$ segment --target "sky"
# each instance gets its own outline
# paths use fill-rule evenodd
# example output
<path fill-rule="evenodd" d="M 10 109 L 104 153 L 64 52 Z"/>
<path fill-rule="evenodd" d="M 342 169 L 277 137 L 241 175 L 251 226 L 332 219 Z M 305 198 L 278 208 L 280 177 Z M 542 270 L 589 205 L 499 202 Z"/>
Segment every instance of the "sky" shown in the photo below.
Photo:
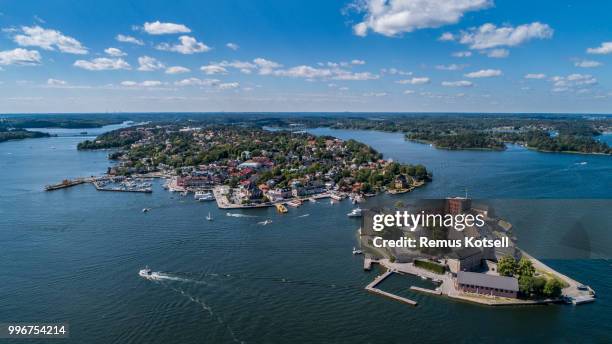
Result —
<path fill-rule="evenodd" d="M 149 1 L 21 1 L 5 0 L 0 3 L 0 113 L 137 112 L 306 112 L 310 111 L 395 112 L 533 112 L 612 113 L 612 2 L 590 0 L 558 1 L 488 0 L 299 0 Z"/>

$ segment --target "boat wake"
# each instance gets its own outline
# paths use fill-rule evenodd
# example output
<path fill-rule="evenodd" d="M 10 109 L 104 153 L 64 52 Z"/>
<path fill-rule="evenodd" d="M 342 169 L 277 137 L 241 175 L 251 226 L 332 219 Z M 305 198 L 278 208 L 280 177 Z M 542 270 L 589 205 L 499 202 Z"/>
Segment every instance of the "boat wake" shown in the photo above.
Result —
<path fill-rule="evenodd" d="M 258 217 L 258 216 L 242 214 L 231 213 L 227 212 L 226 215 L 227 216 L 231 217 L 246 218 L 251 218 Z"/>

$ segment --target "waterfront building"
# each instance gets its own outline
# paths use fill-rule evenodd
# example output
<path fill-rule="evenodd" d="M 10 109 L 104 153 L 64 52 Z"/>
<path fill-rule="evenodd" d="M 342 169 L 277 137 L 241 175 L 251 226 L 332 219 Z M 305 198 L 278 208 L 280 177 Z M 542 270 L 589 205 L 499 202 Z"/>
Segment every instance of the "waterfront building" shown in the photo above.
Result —
<path fill-rule="evenodd" d="M 446 198 L 446 212 L 453 215 L 461 214 L 467 210 L 471 209 L 471 199 L 464 197 L 455 197 L 451 198 Z"/>
<path fill-rule="evenodd" d="M 467 248 L 463 248 L 452 252 L 448 255 L 447 264 L 449 267 L 449 269 L 452 273 L 457 274 L 463 271 L 470 271 L 481 267 L 483 258 L 483 252 L 481 249 L 473 247 L 469 247 Z"/>
<path fill-rule="evenodd" d="M 455 287 L 459 290 L 466 293 L 473 293 L 490 296 L 513 298 L 517 298 L 518 290 L 519 292 L 518 280 L 513 277 L 499 276 L 473 272 L 459 271 L 455 283 Z"/>

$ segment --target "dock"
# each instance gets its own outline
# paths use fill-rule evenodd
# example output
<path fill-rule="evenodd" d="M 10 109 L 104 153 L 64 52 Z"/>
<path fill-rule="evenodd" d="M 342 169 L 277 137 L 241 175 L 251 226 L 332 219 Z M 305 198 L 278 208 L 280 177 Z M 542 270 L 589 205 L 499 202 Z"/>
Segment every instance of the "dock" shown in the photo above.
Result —
<path fill-rule="evenodd" d="M 417 305 L 417 302 L 397 295 L 386 292 L 375 287 L 395 272 L 391 270 L 387 270 L 384 274 L 378 276 L 370 283 L 364 288 L 369 292 L 381 295 L 400 302 L 415 306 Z"/>
<path fill-rule="evenodd" d="M 46 185 L 44 189 L 46 191 L 53 191 L 55 190 L 67 188 L 85 183 L 91 182 L 91 179 L 87 178 L 76 178 L 76 179 L 69 180 L 71 179 L 65 179 L 61 182 L 56 184 Z"/>
<path fill-rule="evenodd" d="M 439 290 L 435 290 L 424 288 L 419 287 L 415 286 L 411 286 L 410 289 L 410 290 L 415 291 L 422 292 L 435 295 L 440 295 L 443 293 Z"/>

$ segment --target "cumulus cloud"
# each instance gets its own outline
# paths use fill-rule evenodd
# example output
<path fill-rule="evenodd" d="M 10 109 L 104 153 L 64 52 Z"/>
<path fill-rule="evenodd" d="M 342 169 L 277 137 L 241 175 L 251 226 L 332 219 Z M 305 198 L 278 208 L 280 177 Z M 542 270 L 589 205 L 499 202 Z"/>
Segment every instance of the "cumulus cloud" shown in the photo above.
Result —
<path fill-rule="evenodd" d="M 62 52 L 74 54 L 87 54 L 88 50 L 76 39 L 62 34 L 60 31 L 48 29 L 45 29 L 39 26 L 23 26 L 21 28 L 22 34 L 15 35 L 13 38 L 16 43 L 21 46 L 35 46 L 47 50 L 58 50 Z"/>
<path fill-rule="evenodd" d="M 144 42 L 143 41 L 136 38 L 128 35 L 118 34 L 115 38 L 117 41 L 125 43 L 129 43 L 139 45 L 144 45 Z"/>
<path fill-rule="evenodd" d="M 501 70 L 493 69 L 484 69 L 478 71 L 472 72 L 465 74 L 465 77 L 472 78 L 483 78 L 496 77 L 502 75 L 502 71 Z"/>
<path fill-rule="evenodd" d="M 589 87 L 597 84 L 597 79 L 591 75 L 585 74 L 574 73 L 566 76 L 556 76 L 552 77 L 550 81 L 553 83 L 554 91 L 556 92 L 581 88 Z"/>
<path fill-rule="evenodd" d="M 542 79 L 546 78 L 546 75 L 542 73 L 529 73 L 524 76 L 525 79 Z"/>
<path fill-rule="evenodd" d="M 352 65 L 364 65 L 366 62 L 364 60 L 354 59 L 351 62 Z"/>
<path fill-rule="evenodd" d="M 396 75 L 408 76 L 413 74 L 412 72 L 400 70 L 396 68 L 385 68 L 381 69 L 381 71 L 382 74 Z"/>
<path fill-rule="evenodd" d="M 162 43 L 156 46 L 156 49 L 166 51 L 170 51 L 177 52 L 183 54 L 191 54 L 210 51 L 212 49 L 205 44 L 197 41 L 194 37 L 183 35 L 178 38 L 180 43 L 172 45 L 167 43 Z"/>
<path fill-rule="evenodd" d="M 472 56 L 472 52 L 468 51 L 458 51 L 460 52 L 456 52 L 452 53 L 453 58 L 454 57 L 463 58 Z"/>
<path fill-rule="evenodd" d="M 552 37 L 554 31 L 549 25 L 536 22 L 520 25 L 515 27 L 509 26 L 498 27 L 494 24 L 488 23 L 476 28 L 472 28 L 467 31 L 462 31 L 460 35 L 459 42 L 466 45 L 473 49 L 481 50 L 505 46 L 512 47 L 534 39 L 548 39 Z"/>
<path fill-rule="evenodd" d="M 206 75 L 223 74 L 227 74 L 227 69 L 219 65 L 211 64 L 208 65 L 200 67 L 200 70 L 206 74 Z"/>
<path fill-rule="evenodd" d="M 416 92 L 413 90 L 405 90 L 403 93 L 407 95 L 413 94 Z"/>
<path fill-rule="evenodd" d="M 212 86 L 216 85 L 220 83 L 220 80 L 216 79 L 201 79 L 193 77 L 174 82 L 175 86 Z"/>
<path fill-rule="evenodd" d="M 138 70 L 141 71 L 153 71 L 165 68 L 165 65 L 160 61 L 152 57 L 146 56 L 142 56 L 138 58 L 139 66 Z"/>
<path fill-rule="evenodd" d="M 282 65 L 276 62 L 262 58 L 257 58 L 253 60 L 253 61 L 259 70 L 259 74 L 264 75 L 268 75 L 273 73 L 274 69 L 282 67 Z"/>
<path fill-rule="evenodd" d="M 281 76 L 312 79 L 317 78 L 328 77 L 332 76 L 331 70 L 322 68 L 316 68 L 311 66 L 303 65 L 299 65 L 301 66 L 296 66 L 288 69 L 275 71 L 275 75 Z"/>
<path fill-rule="evenodd" d="M 459 80 L 461 81 L 443 81 L 441 84 L 442 86 L 447 87 L 472 87 L 473 85 L 473 83 L 469 81 L 463 80 Z"/>
<path fill-rule="evenodd" d="M 364 93 L 363 96 L 368 97 L 384 97 L 388 95 L 388 93 L 384 92 L 366 92 L 368 93 Z"/>
<path fill-rule="evenodd" d="M 112 47 L 110 47 L 106 49 L 105 48 L 104 52 L 109 55 L 114 57 L 118 57 L 128 55 L 119 49 Z"/>
<path fill-rule="evenodd" d="M 394 36 L 419 29 L 440 27 L 445 25 L 457 23 L 466 12 L 484 9 L 492 5 L 492 1 L 488 0 L 366 0 L 353 4 L 353 8 L 365 14 L 362 21 L 353 26 L 354 33 L 359 36 L 366 36 L 369 30 L 387 36 Z"/>
<path fill-rule="evenodd" d="M 455 36 L 451 33 L 449 32 L 445 32 L 437 39 L 440 41 L 453 41 L 455 40 Z"/>
<path fill-rule="evenodd" d="M 218 85 L 218 88 L 223 90 L 239 88 L 238 87 L 241 85 L 237 82 L 230 82 L 228 83 L 222 83 Z"/>
<path fill-rule="evenodd" d="M 41 60 L 41 56 L 39 52 L 35 50 L 29 50 L 21 48 L 17 48 L 12 50 L 0 51 L 0 65 L 35 65 L 40 64 Z"/>
<path fill-rule="evenodd" d="M 590 60 L 583 60 L 579 61 L 577 61 L 573 64 L 577 67 L 586 68 L 592 68 L 601 66 L 602 64 L 601 62 Z"/>
<path fill-rule="evenodd" d="M 178 24 L 166 22 L 154 21 L 156 22 L 145 22 L 143 26 L 143 30 L 149 34 L 154 35 L 172 34 L 179 33 L 188 33 L 192 31 L 189 28 L 182 24 Z"/>
<path fill-rule="evenodd" d="M 499 49 L 494 49 L 483 52 L 487 55 L 486 56 L 493 58 L 505 58 L 509 56 L 509 50 L 501 48 L 497 48 Z"/>
<path fill-rule="evenodd" d="M 588 48 L 587 51 L 588 54 L 611 54 L 612 52 L 612 42 L 603 42 L 599 47 L 593 48 Z"/>
<path fill-rule="evenodd" d="M 67 84 L 67 82 L 66 81 L 57 79 L 49 78 L 47 81 L 47 85 L 52 86 L 62 86 Z"/>
<path fill-rule="evenodd" d="M 146 87 L 144 88 L 151 87 L 157 87 L 162 85 L 164 84 L 160 81 L 156 80 L 148 80 L 140 82 L 130 81 L 125 81 L 121 82 L 121 85 L 127 87 Z"/>
<path fill-rule="evenodd" d="M 96 58 L 92 60 L 78 60 L 74 62 L 73 66 L 80 68 L 93 71 L 110 70 L 129 69 L 131 68 L 129 64 L 124 60 L 120 58 Z"/>
<path fill-rule="evenodd" d="M 179 66 L 170 66 L 172 67 L 168 67 L 165 71 L 166 74 L 178 74 L 190 72 L 190 69 L 185 67 Z"/>
<path fill-rule="evenodd" d="M 448 65 L 437 65 L 435 68 L 439 70 L 454 71 L 463 69 L 465 67 L 462 65 L 454 64 L 450 64 Z"/>
<path fill-rule="evenodd" d="M 235 43 L 230 42 L 226 44 L 226 47 L 230 49 L 235 51 L 239 49 L 239 45 Z"/>
<path fill-rule="evenodd" d="M 402 84 L 420 85 L 429 83 L 430 82 L 430 78 L 428 77 L 412 77 L 414 78 L 396 81 L 397 83 Z"/>

